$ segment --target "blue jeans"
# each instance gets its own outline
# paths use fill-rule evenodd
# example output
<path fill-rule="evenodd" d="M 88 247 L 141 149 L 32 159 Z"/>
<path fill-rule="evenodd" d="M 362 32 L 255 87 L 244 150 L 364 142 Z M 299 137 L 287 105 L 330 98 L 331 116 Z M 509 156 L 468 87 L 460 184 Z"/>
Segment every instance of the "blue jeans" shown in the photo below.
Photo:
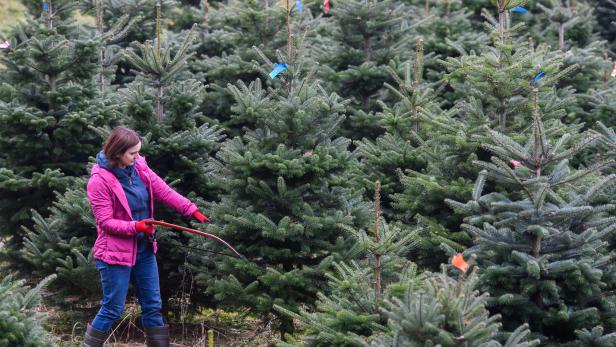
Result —
<path fill-rule="evenodd" d="M 132 266 L 111 265 L 96 259 L 96 266 L 101 275 L 103 295 L 100 310 L 91 324 L 95 329 L 105 332 L 109 331 L 116 320 L 121 317 L 123 312 L 129 284 L 131 281 L 137 293 L 141 310 L 141 320 L 143 327 L 159 327 L 164 325 L 161 313 L 162 302 L 160 294 L 159 279 L 157 264 L 151 243 L 139 237 L 136 264 Z"/>

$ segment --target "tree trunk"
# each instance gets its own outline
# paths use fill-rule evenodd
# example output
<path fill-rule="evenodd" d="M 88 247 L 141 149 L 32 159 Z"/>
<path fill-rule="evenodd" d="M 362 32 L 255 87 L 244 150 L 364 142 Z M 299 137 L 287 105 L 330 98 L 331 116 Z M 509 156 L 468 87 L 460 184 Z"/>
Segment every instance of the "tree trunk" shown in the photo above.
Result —
<path fill-rule="evenodd" d="M 157 17 L 156 21 L 156 25 L 157 45 L 157 52 L 158 58 L 160 58 L 160 54 L 161 40 L 160 36 L 161 26 L 161 6 L 162 8 L 161 0 L 158 0 L 156 6 Z"/>
<path fill-rule="evenodd" d="M 286 15 L 287 37 L 287 64 L 291 65 L 292 61 L 292 34 L 290 22 L 290 5 L 289 1 L 291 0 L 286 0 Z M 290 95 L 291 94 L 292 88 L 292 80 L 289 75 L 286 83 L 287 87 L 287 91 Z"/>
<path fill-rule="evenodd" d="M 504 45 L 505 39 L 506 17 L 506 16 L 505 12 L 506 11 L 503 10 L 499 11 L 499 27 L 500 43 Z"/>
<path fill-rule="evenodd" d="M 47 21 L 48 29 L 53 29 L 53 15 L 52 4 L 51 0 L 47 0 Z"/>
<path fill-rule="evenodd" d="M 203 32 L 204 36 L 207 36 L 209 33 L 209 4 L 208 0 L 204 0 L 203 2 L 204 10 L 204 15 L 203 24 L 204 28 Z"/>
<path fill-rule="evenodd" d="M 97 78 L 97 83 L 99 91 L 103 92 L 105 84 L 104 75 L 104 48 L 102 47 L 103 43 L 102 41 L 103 27 L 102 0 L 97 0 L 96 5 L 96 35 L 99 41 L 99 46 L 100 44 L 98 55 L 99 70 Z"/>
<path fill-rule="evenodd" d="M 364 49 L 366 53 L 366 57 L 365 62 L 367 62 L 371 61 L 372 54 L 371 39 L 370 37 L 364 37 Z"/>
<path fill-rule="evenodd" d="M 505 102 L 501 100 L 499 108 L 499 117 L 498 122 L 499 120 L 499 126 L 501 129 L 501 131 L 504 131 L 506 127 L 507 115 L 507 111 L 506 107 Z"/>
<path fill-rule="evenodd" d="M 564 27 L 564 23 L 559 23 L 558 33 L 559 37 L 559 46 L 560 50 L 564 51 L 565 46 L 564 43 L 564 31 L 565 33 Z"/>
<path fill-rule="evenodd" d="M 156 117 L 158 121 L 158 122 L 162 122 L 164 117 L 164 107 L 162 99 L 164 94 L 164 88 L 161 81 L 160 80 L 156 82 L 158 85 L 156 99 Z"/>
<path fill-rule="evenodd" d="M 420 125 L 418 119 L 418 112 L 416 107 L 413 107 L 413 108 L 412 112 L 414 121 L 413 130 L 416 132 L 414 133 L 418 133 L 420 129 Z"/>
<path fill-rule="evenodd" d="M 375 215 L 374 222 L 374 228 L 375 240 L 377 244 L 380 238 L 379 234 L 379 230 L 381 211 L 380 203 L 381 195 L 381 184 L 378 180 L 375 182 L 374 205 L 374 211 Z M 375 284 L 374 288 L 375 292 L 375 306 L 379 307 L 378 306 L 382 299 L 382 291 L 381 274 L 382 270 L 381 259 L 381 254 L 375 252 Z"/>
<path fill-rule="evenodd" d="M 268 34 L 269 30 L 269 0 L 265 0 L 266 16 L 264 26 L 264 31 L 266 35 Z"/>

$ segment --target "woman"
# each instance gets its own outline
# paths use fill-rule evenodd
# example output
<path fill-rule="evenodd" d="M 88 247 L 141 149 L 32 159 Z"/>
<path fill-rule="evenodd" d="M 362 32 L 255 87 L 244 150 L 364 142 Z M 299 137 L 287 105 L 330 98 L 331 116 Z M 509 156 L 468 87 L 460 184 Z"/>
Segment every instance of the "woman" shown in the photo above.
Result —
<path fill-rule="evenodd" d="M 161 201 L 185 216 L 191 216 L 203 223 L 209 219 L 199 212 L 195 204 L 173 190 L 157 175 L 148 166 L 144 158 L 139 155 L 141 147 L 141 138 L 135 131 L 124 127 L 116 127 L 106 139 L 103 149 L 97 156 L 97 164 L 93 166 L 87 188 L 87 193 L 97 225 L 98 236 L 94 246 L 94 256 L 96 260 L 96 266 L 101 275 L 103 295 L 101 308 L 92 322 L 88 325 L 83 344 L 89 347 L 103 346 L 113 324 L 123 313 L 129 282 L 133 283 L 141 308 L 141 321 L 145 331 L 148 347 L 169 346 L 169 331 L 162 318 L 158 270 L 155 255 L 157 248 L 153 225 L 148 225 L 146 221 L 154 216 L 154 200 Z"/>

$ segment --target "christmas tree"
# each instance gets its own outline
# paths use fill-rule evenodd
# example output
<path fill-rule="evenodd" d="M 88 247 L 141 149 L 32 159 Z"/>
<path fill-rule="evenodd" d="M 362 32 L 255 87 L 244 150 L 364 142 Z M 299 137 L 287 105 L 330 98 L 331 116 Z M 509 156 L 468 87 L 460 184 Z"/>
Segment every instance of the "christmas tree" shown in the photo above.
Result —
<path fill-rule="evenodd" d="M 469 265 L 463 259 L 451 262 L 463 272 L 457 281 L 446 275 L 445 266 L 440 274 L 417 274 L 415 265 L 401 258 L 413 245 L 417 233 L 407 233 L 398 228 L 389 227 L 380 219 L 380 185 L 377 181 L 375 197 L 374 219 L 369 236 L 366 231 L 349 230 L 357 237 L 356 251 L 364 258 L 350 263 L 335 263 L 336 272 L 328 274 L 330 290 L 329 294 L 320 293 L 315 312 L 302 311 L 298 314 L 277 306 L 278 310 L 302 322 L 302 326 L 305 330 L 302 341 L 297 341 L 290 337 L 282 346 L 428 346 L 436 345 L 451 346 L 458 344 L 484 346 L 500 346 L 496 339 L 500 330 L 499 315 L 491 316 L 486 308 L 488 293 L 481 294 L 475 288 L 478 278 L 475 270 L 468 279 L 464 275 Z M 509 336 L 505 346 L 533 346 L 539 344 L 538 340 L 524 342 L 529 333 L 527 325 L 522 325 Z"/>
<path fill-rule="evenodd" d="M 275 306 L 278 311 L 301 322 L 303 333 L 302 342 L 293 340 L 293 336 L 287 336 L 285 346 L 298 345 L 323 346 L 358 346 L 357 336 L 368 336 L 387 331 L 384 325 L 385 319 L 381 312 L 384 300 L 400 293 L 411 282 L 417 282 L 423 277 L 416 273 L 416 266 L 404 258 L 414 246 L 417 234 L 386 223 L 381 214 L 381 185 L 378 180 L 375 185 L 374 207 L 372 213 L 374 217 L 367 230 L 344 227 L 355 238 L 356 244 L 347 252 L 345 259 L 356 259 L 349 261 L 333 262 L 334 269 L 326 274 L 328 281 L 327 291 L 319 292 L 314 312 L 302 308 L 296 313 L 278 305 Z"/>
<path fill-rule="evenodd" d="M 612 75 L 614 64 L 613 60 L 608 58 L 598 59 L 595 54 L 594 56 L 587 55 L 580 58 L 582 59 L 586 58 L 592 62 L 589 58 L 593 59 L 599 67 L 594 72 L 595 78 L 593 81 L 592 87 L 580 95 L 581 102 L 579 104 L 581 109 L 576 114 L 576 121 L 584 122 L 587 126 L 591 126 L 597 122 L 601 122 L 605 127 L 612 127 L 616 125 L 611 116 L 616 109 L 616 80 Z"/>
<path fill-rule="evenodd" d="M 42 327 L 45 318 L 44 314 L 37 312 L 36 307 L 41 299 L 40 292 L 47 284 L 55 279 L 55 276 L 50 276 L 41 281 L 36 287 L 29 290 L 24 284 L 24 280 L 15 281 L 12 276 L 4 276 L 0 282 L 0 345 L 5 346 L 24 346 L 33 347 L 53 344 L 54 340 Z"/>
<path fill-rule="evenodd" d="M 596 14 L 596 28 L 602 36 L 610 45 L 610 50 L 614 51 L 614 48 L 616 48 L 614 39 L 616 34 L 616 28 L 613 23 L 613 19 L 616 14 L 616 2 L 613 0 L 597 0 L 595 8 Z"/>
<path fill-rule="evenodd" d="M 420 285 L 411 283 L 402 297 L 393 297 L 389 300 L 385 301 L 383 311 L 388 320 L 389 334 L 373 337 L 368 344 L 364 339 L 356 338 L 364 346 L 408 346 L 412 347 L 427 346 L 485 346 L 530 347 L 539 345 L 539 340 L 527 340 L 530 333 L 528 325 L 523 324 L 510 334 L 502 345 L 498 341 L 500 330 L 499 315 L 490 315 L 487 309 L 488 296 L 486 292 L 482 294 L 475 289 L 477 282 L 476 272 L 472 272 L 468 279 L 462 277 L 457 280 L 450 277 L 444 272 L 430 276 Z"/>
<path fill-rule="evenodd" d="M 486 24 L 493 44 L 483 46 L 481 52 L 467 52 L 458 57 L 449 57 L 440 61 L 448 71 L 445 78 L 452 90 L 445 92 L 441 89 L 430 91 L 427 95 L 435 100 L 428 104 L 419 103 L 420 90 L 429 90 L 421 85 L 414 87 L 405 81 L 399 82 L 400 105 L 406 113 L 416 115 L 419 141 L 415 152 L 424 164 L 416 167 L 401 167 L 398 174 L 399 188 L 391 195 L 393 215 L 408 224 L 414 220 L 422 227 L 419 263 L 434 269 L 446 258 L 439 246 L 442 242 L 460 251 L 470 245 L 470 238 L 458 228 L 463 216 L 449 208 L 444 202 L 445 198 L 465 200 L 470 198 L 473 184 L 469 177 L 474 177 L 479 171 L 471 162 L 488 155 L 479 145 L 484 136 L 482 126 L 489 126 L 516 137 L 528 128 L 522 117 L 528 112 L 527 103 L 534 83 L 545 91 L 541 101 L 545 111 L 545 118 L 551 122 L 565 115 L 564 105 L 573 105 L 576 101 L 575 96 L 551 87 L 576 70 L 576 65 L 561 69 L 563 54 L 550 54 L 549 46 L 528 44 L 518 34 L 523 26 L 517 25 L 508 28 L 506 18 L 509 10 L 520 3 L 508 2 L 506 6 L 500 3 L 498 10 L 502 15 L 497 19 L 484 9 Z M 451 106 L 441 101 L 443 97 L 452 99 L 456 102 Z M 553 137 L 561 134 L 548 134 Z M 438 85 L 428 87 L 435 89 Z"/>
<path fill-rule="evenodd" d="M 587 44 L 593 24 L 592 7 L 581 1 L 573 1 L 567 0 L 563 1 L 551 0 L 549 4 L 544 5 L 541 3 L 537 3 L 538 8 L 541 9 L 552 23 L 556 30 L 551 31 L 557 34 L 558 48 L 562 51 L 566 50 L 565 40 L 567 36 L 577 41 L 577 46 L 582 46 Z M 544 37 L 555 36 L 543 31 Z M 566 33 L 567 30 L 575 32 Z M 572 30 L 575 25 L 577 30 Z"/>
<path fill-rule="evenodd" d="M 134 65 L 137 73 L 134 81 L 119 88 L 113 84 L 105 86 L 105 90 L 100 96 L 106 103 L 116 105 L 117 112 L 124 115 L 121 122 L 135 129 L 144 135 L 144 153 L 151 167 L 183 194 L 197 192 L 189 197 L 198 202 L 196 196 L 208 198 L 215 196 L 215 189 L 206 178 L 202 168 L 208 155 L 218 148 L 218 143 L 223 137 L 220 129 L 204 124 L 201 113 L 197 110 L 204 94 L 203 84 L 189 78 L 191 74 L 185 71 L 185 61 L 191 57 L 189 51 L 195 30 L 187 32 L 179 44 L 175 44 L 176 35 L 172 34 L 168 40 L 159 39 L 139 45 L 140 52 L 130 51 L 125 53 L 126 59 Z M 91 249 L 97 233 L 85 192 L 86 176 L 74 179 L 71 187 L 62 194 L 57 194 L 49 216 L 43 216 L 35 212 L 33 216 L 33 228 L 25 227 L 26 241 L 20 255 L 33 266 L 36 277 L 58 272 L 63 284 L 71 282 L 70 286 L 56 288 L 61 291 L 81 294 L 87 297 L 100 295 L 98 273 L 94 267 Z M 164 233 L 161 227 L 159 234 L 160 244 L 159 255 L 163 260 L 160 265 L 163 298 L 167 299 L 173 297 L 182 274 L 178 272 L 185 260 L 185 253 L 182 248 L 189 240 L 180 234 Z M 113 123 L 91 128 L 97 139 L 97 146 L 89 155 L 97 154 Z M 157 205 L 157 219 L 181 222 L 176 213 Z M 162 52 L 158 53 L 159 40 Z"/>
<path fill-rule="evenodd" d="M 135 67 L 137 74 L 135 80 L 110 96 L 120 107 L 126 117 L 124 121 L 126 125 L 145 135 L 145 143 L 142 152 L 151 167 L 175 189 L 200 205 L 203 212 L 209 216 L 208 210 L 202 207 L 202 199 L 215 199 L 219 190 L 206 175 L 204 169 L 207 157 L 219 148 L 219 143 L 224 137 L 220 128 L 208 124 L 199 109 L 205 94 L 205 88 L 187 68 L 194 53 L 192 49 L 197 33 L 196 26 L 180 34 L 162 34 L 162 20 L 158 17 L 157 39 L 136 45 L 139 51 L 132 49 L 126 53 L 126 59 Z M 161 246 L 158 255 L 162 260 L 159 265 L 164 311 L 173 309 L 168 300 L 176 296 L 181 288 L 178 284 L 186 277 L 187 255 L 184 248 L 191 238 L 180 233 L 170 232 L 160 228 L 157 237 Z M 187 223 L 186 219 L 158 203 L 156 207 L 156 218 L 178 224 Z"/>
<path fill-rule="evenodd" d="M 472 5 L 467 1 L 452 0 L 434 1 L 427 1 L 410 1 L 418 8 L 414 9 L 415 21 L 419 21 L 417 28 L 417 34 L 421 36 L 425 50 L 435 57 L 441 59 L 448 57 L 454 57 L 474 51 L 480 51 L 483 46 L 490 41 L 480 25 L 481 20 L 476 21 L 472 18 L 473 14 L 469 9 Z M 436 59 L 428 59 L 426 63 L 425 79 L 432 82 L 440 80 L 444 71 Z"/>
<path fill-rule="evenodd" d="M 238 105 L 257 99 L 260 107 L 254 121 L 258 127 L 246 130 L 244 135 L 227 140 L 207 166 L 213 180 L 224 189 L 220 201 L 211 207 L 212 221 L 217 223 L 208 229 L 226 240 L 248 259 L 221 258 L 217 268 L 225 275 L 208 288 L 218 301 L 237 306 L 249 307 L 256 313 L 264 316 L 272 312 L 274 303 L 292 310 L 303 304 L 312 304 L 316 298 L 316 293 L 324 284 L 323 270 L 331 264 L 332 256 L 349 246 L 342 225 L 360 226 L 368 218 L 359 194 L 348 188 L 347 171 L 356 163 L 348 149 L 350 141 L 335 136 L 346 109 L 346 102 L 334 93 L 327 93 L 317 82 L 300 76 L 301 72 L 278 55 L 284 80 L 277 88 L 264 92 L 259 79 L 247 86 L 241 83 L 236 87 L 232 87 Z M 292 321 L 282 315 L 278 329 L 282 332 L 293 331 Z M 237 117 L 244 117 L 252 109 L 236 107 Z M 273 62 L 263 56 L 266 66 L 274 66 Z M 294 62 L 296 50 L 287 53 Z"/>
<path fill-rule="evenodd" d="M 0 161 L 0 235 L 13 237 L 4 245 L 9 251 L 21 244 L 22 235 L 19 226 L 23 224 L 30 227 L 30 209 L 36 209 L 44 216 L 54 197 L 53 191 L 63 191 L 71 181 L 71 177 L 86 174 L 88 157 L 99 147 L 98 135 L 89 127 L 110 124 L 117 116 L 113 106 L 100 99 L 93 76 L 97 73 L 97 41 L 75 24 L 71 17 L 75 8 L 74 2 L 61 0 L 38 8 L 30 7 L 32 14 L 26 22 L 15 28 L 7 42 L 8 47 L 0 51 L 0 63 L 6 67 L 0 71 L 2 83 L 0 89 Z"/>
<path fill-rule="evenodd" d="M 597 134 L 568 131 L 552 141 L 547 135 L 563 131 L 554 125 L 547 128 L 543 122 L 538 100 L 539 91 L 534 89 L 532 103 L 532 132 L 523 145 L 496 130 L 486 129 L 489 140 L 482 146 L 493 154 L 491 162 L 477 161 L 476 165 L 483 169 L 473 191 L 473 199 L 465 204 L 448 200 L 452 207 L 467 214 L 463 227 L 473 236 L 475 245 L 464 254 L 476 254 L 479 265 L 484 269 L 480 275 L 479 288 L 490 293 L 494 298 L 491 302 L 492 310 L 503 315 L 505 329 L 512 330 L 523 322 L 528 322 L 532 331 L 546 343 L 567 343 L 577 345 L 575 332 L 600 326 L 608 333 L 614 330 L 612 297 L 610 293 L 615 282 L 606 240 L 614 227 L 610 214 L 615 205 L 595 202 L 612 183 L 616 176 L 602 176 L 599 171 L 614 164 L 612 160 L 600 160 L 587 167 L 572 168 L 569 162 L 599 138 Z M 487 181 L 502 183 L 504 190 L 484 193 Z"/>
<path fill-rule="evenodd" d="M 333 41 L 325 40 L 321 43 L 317 59 L 323 67 L 321 73 L 322 79 L 328 83 L 328 89 L 337 91 L 343 97 L 350 98 L 353 111 L 342 126 L 341 133 L 350 139 L 375 138 L 381 133 L 381 129 L 377 126 L 374 112 L 380 109 L 377 100 L 382 99 L 382 95 L 385 91 L 384 82 L 391 82 L 391 78 L 385 68 L 393 60 L 405 55 L 412 42 L 409 40 L 418 22 L 411 22 L 411 10 L 408 6 L 392 0 L 350 0 L 337 2 L 331 10 L 329 20 L 334 20 L 326 28 Z"/>
<path fill-rule="evenodd" d="M 87 178 L 77 178 L 73 185 L 62 194 L 57 193 L 48 217 L 43 217 L 37 212 L 33 211 L 33 228 L 23 227 L 25 231 L 24 245 L 20 252 L 21 258 L 30 264 L 33 270 L 32 274 L 40 278 L 55 274 L 60 278 L 58 290 L 66 292 L 61 295 L 74 294 L 80 294 L 87 297 L 100 295 L 100 276 L 94 265 L 91 245 L 93 245 L 96 237 L 96 225 L 86 193 Z"/>
<path fill-rule="evenodd" d="M 179 4 L 174 0 L 128 0 L 124 1 L 90 0 L 85 0 L 78 3 L 80 11 L 95 18 L 95 35 L 100 40 L 99 59 L 99 71 L 103 70 L 105 74 L 102 80 L 97 75 L 97 83 L 125 84 L 131 82 L 135 77 L 136 73 L 130 70 L 134 67 L 124 58 L 122 51 L 132 46 L 137 42 L 142 43 L 156 36 L 157 24 L 157 14 L 168 13 Z"/>
<path fill-rule="evenodd" d="M 238 113 L 231 108 L 235 106 L 235 98 L 229 86 L 241 81 L 247 84 L 259 78 L 264 86 L 269 86 L 270 82 L 264 76 L 258 63 L 261 59 L 253 47 L 257 47 L 260 51 L 269 56 L 274 56 L 277 50 L 286 47 L 288 39 L 295 45 L 303 45 L 303 62 L 307 65 L 311 50 L 305 46 L 311 37 L 315 35 L 313 28 L 319 23 L 308 10 L 299 13 L 292 5 L 287 9 L 284 2 L 272 0 L 239 0 L 231 6 L 211 6 L 207 17 L 200 20 L 204 28 L 207 19 L 207 32 L 201 31 L 199 46 L 195 49 L 200 58 L 190 65 L 197 77 L 207 83 L 208 88 L 201 106 L 202 113 L 222 125 L 231 136 L 240 135 L 243 127 L 254 128 L 253 116 L 249 114 L 244 117 L 238 117 Z M 254 105 L 249 104 L 245 107 L 255 107 L 254 112 L 259 112 Z M 286 27 L 287 11 L 290 25 Z M 290 32 L 290 37 L 287 37 L 287 28 Z"/>
<path fill-rule="evenodd" d="M 470 194 L 471 183 L 463 180 L 438 182 L 433 178 L 445 175 L 450 175 L 454 172 L 463 172 L 466 159 L 463 153 L 469 153 L 469 141 L 463 138 L 459 141 L 451 141 L 452 136 L 462 137 L 459 133 L 462 128 L 447 124 L 458 121 L 452 118 L 457 110 L 444 111 L 438 101 L 442 91 L 442 83 L 430 83 L 423 80 L 424 66 L 423 41 L 419 36 L 416 41 L 416 51 L 412 65 L 408 63 L 402 77 L 392 68 L 387 69 L 396 82 L 396 86 L 385 84 L 391 93 L 400 99 L 391 107 L 382 102 L 383 110 L 379 115 L 379 123 L 386 132 L 375 140 L 365 139 L 356 142 L 361 165 L 356 176 L 359 184 L 366 187 L 367 191 L 372 191 L 368 181 L 379 179 L 383 180 L 383 214 L 389 218 L 402 222 L 404 228 L 418 221 L 423 226 L 417 252 L 417 262 L 424 266 L 437 266 L 446 258 L 434 256 L 440 242 L 448 242 L 454 247 L 464 249 L 458 242 L 464 242 L 466 235 L 449 233 L 448 228 L 454 229 L 459 223 L 459 216 L 451 215 L 442 207 L 444 197 L 463 196 Z M 439 214 L 433 219 L 421 216 Z"/>

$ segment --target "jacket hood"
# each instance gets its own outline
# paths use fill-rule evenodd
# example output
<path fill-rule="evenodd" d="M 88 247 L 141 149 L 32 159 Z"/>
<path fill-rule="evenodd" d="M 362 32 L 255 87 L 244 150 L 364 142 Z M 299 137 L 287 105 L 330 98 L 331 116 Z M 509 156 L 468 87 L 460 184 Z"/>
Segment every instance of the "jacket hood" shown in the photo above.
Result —
<path fill-rule="evenodd" d="M 97 154 L 96 159 L 97 163 L 100 167 L 112 172 L 119 177 L 129 177 L 136 174 L 135 169 L 136 164 L 137 160 L 131 165 L 124 168 L 117 167 L 111 168 L 110 164 L 102 150 Z"/>
<path fill-rule="evenodd" d="M 103 168 L 110 170 L 109 163 L 103 151 L 101 150 L 96 156 L 96 160 L 98 165 Z"/>

